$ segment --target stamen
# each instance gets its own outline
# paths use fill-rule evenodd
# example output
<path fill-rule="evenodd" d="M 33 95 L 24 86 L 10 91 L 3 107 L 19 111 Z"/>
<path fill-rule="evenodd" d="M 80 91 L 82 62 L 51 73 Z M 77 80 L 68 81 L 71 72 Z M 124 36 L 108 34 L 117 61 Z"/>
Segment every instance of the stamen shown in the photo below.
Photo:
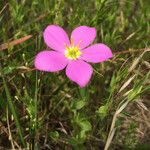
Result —
<path fill-rule="evenodd" d="M 65 42 L 64 44 L 64 45 L 66 48 L 67 50 L 69 47 Z"/>
<path fill-rule="evenodd" d="M 64 42 L 65 46 L 66 50 L 65 49 L 65 54 L 66 58 L 73 60 L 75 60 L 79 58 L 81 54 L 81 52 L 79 48 L 79 46 L 82 41 L 81 39 L 78 44 L 77 43 L 75 47 L 73 38 L 71 38 L 70 46 L 69 46 L 65 43 Z"/>
<path fill-rule="evenodd" d="M 77 45 L 75 46 L 79 48 L 80 44 L 82 41 L 81 39 L 77 44 Z"/>
<path fill-rule="evenodd" d="M 70 39 L 71 43 L 71 47 L 75 46 L 74 45 L 74 41 L 73 38 Z"/>

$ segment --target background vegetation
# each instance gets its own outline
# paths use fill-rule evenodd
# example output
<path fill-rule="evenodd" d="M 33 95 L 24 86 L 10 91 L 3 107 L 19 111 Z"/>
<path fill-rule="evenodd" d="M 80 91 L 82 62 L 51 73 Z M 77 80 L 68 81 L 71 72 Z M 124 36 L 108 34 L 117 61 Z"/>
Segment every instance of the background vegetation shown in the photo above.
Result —
<path fill-rule="evenodd" d="M 150 92 L 150 77 L 150 56 L 149 52 L 150 42 L 150 0 L 31 0 L 0 0 L 0 149 L 34 149 L 69 150 L 73 149 L 84 150 L 98 150 L 106 148 L 110 145 L 109 149 L 116 150 L 126 149 L 145 150 L 150 150 L 150 109 Z M 94 73 L 90 84 L 84 89 L 80 89 L 73 83 L 66 78 L 64 71 L 57 73 L 45 73 L 34 70 L 33 61 L 37 52 L 47 48 L 43 41 L 42 33 L 45 27 L 50 24 L 57 24 L 61 26 L 70 34 L 73 29 L 78 26 L 83 25 L 91 26 L 97 28 L 97 37 L 95 42 L 102 42 L 107 44 L 113 50 L 114 58 L 108 61 L 100 64 L 93 65 L 94 69 Z"/>

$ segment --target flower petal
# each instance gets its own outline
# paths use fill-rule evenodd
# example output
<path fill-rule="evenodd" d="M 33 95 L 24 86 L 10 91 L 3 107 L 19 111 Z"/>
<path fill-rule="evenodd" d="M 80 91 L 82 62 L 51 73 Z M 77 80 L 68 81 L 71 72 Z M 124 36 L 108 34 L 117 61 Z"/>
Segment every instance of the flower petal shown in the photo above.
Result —
<path fill-rule="evenodd" d="M 90 79 L 92 75 L 93 70 L 91 66 L 92 65 L 90 65 L 87 63 L 81 60 L 77 60 L 73 61 L 69 62 L 69 63 L 66 69 L 66 74 L 70 80 L 74 81 L 75 82 L 81 87 L 85 87 L 90 80 Z"/>
<path fill-rule="evenodd" d="M 44 50 L 46 51 L 39 52 L 36 57 L 34 61 L 35 68 L 42 71 L 54 72 L 59 71 L 65 68 L 68 62 L 67 60 L 64 56 L 64 55 L 58 52 L 54 51 L 50 51 Z"/>
<path fill-rule="evenodd" d="M 61 51 L 59 52 L 64 52 L 65 48 L 65 44 L 70 45 L 70 43 L 67 33 L 63 30 L 64 29 L 56 25 L 49 25 L 49 27 L 48 25 L 44 31 L 43 36 L 44 34 L 44 40 L 48 47 L 52 48 L 54 50 Z"/>
<path fill-rule="evenodd" d="M 112 57 L 113 56 L 110 48 L 104 44 L 96 44 L 94 45 L 89 47 L 83 50 L 82 51 L 81 59 L 82 59 L 88 62 L 96 63 L 104 61 Z"/>
<path fill-rule="evenodd" d="M 76 27 L 78 28 L 74 29 L 71 35 L 71 39 L 73 39 L 75 45 L 76 45 L 79 43 L 81 44 L 79 45 L 80 49 L 82 49 L 90 45 L 94 40 L 96 36 L 96 30 L 97 29 L 86 26 L 79 26 L 81 27 Z"/>

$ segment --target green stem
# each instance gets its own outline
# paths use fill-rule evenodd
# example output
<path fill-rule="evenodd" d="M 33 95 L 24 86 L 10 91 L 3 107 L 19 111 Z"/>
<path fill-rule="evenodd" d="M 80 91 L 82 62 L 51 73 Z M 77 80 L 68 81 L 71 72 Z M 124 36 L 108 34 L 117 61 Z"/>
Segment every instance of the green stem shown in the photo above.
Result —
<path fill-rule="evenodd" d="M 38 73 L 36 70 L 36 77 L 35 90 L 34 104 L 35 109 L 34 116 L 35 114 L 34 119 L 35 117 L 35 122 L 34 135 L 35 137 L 33 138 L 36 139 L 36 137 L 37 133 L 36 135 L 37 131 L 38 121 L 38 114 L 37 116 L 38 108 Z M 36 142 L 38 141 L 35 140 L 34 143 L 35 141 L 34 146 L 34 150 L 37 146 L 37 143 Z"/>
<path fill-rule="evenodd" d="M 87 93 L 87 89 L 85 88 L 79 88 L 79 93 L 82 99 L 84 99 L 88 97 Z"/>

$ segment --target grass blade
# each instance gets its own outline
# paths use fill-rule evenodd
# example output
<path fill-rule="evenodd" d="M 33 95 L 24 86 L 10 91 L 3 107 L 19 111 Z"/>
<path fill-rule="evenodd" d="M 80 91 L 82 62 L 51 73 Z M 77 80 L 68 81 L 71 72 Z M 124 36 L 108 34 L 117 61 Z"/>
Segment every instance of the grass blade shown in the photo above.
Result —
<path fill-rule="evenodd" d="M 0 70 L 1 74 L 4 87 L 6 94 L 7 99 L 10 110 L 14 118 L 15 123 L 18 130 L 18 131 L 20 138 L 21 141 L 23 146 L 26 147 L 26 146 L 23 136 L 22 128 L 21 128 L 17 114 L 15 110 L 14 104 L 13 104 L 9 90 L 5 79 L 2 71 L 1 64 L 0 65 Z"/>

